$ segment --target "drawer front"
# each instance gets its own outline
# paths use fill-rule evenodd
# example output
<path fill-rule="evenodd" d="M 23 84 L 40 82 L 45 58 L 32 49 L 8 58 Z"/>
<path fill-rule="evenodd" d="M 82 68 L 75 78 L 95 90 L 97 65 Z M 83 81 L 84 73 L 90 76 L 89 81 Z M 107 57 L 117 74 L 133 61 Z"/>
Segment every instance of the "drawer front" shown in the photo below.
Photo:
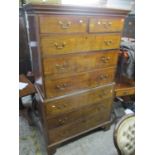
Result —
<path fill-rule="evenodd" d="M 94 69 L 100 69 L 106 67 L 112 67 L 116 65 L 117 64 L 118 52 L 117 50 L 112 50 L 114 51 L 109 51 L 105 52 L 103 51 L 87 53 L 77 54 L 69 54 L 61 56 L 55 56 L 47 58 L 44 58 L 43 61 L 44 75 L 63 75 L 73 73 L 78 73 L 88 71 L 90 71 Z"/>
<path fill-rule="evenodd" d="M 59 127 L 73 122 L 76 120 L 87 118 L 88 116 L 94 114 L 92 115 L 97 115 L 101 113 L 110 113 L 111 111 L 112 102 L 112 98 L 108 98 L 106 99 L 105 99 L 97 103 L 95 103 L 91 106 L 86 106 L 81 108 L 77 108 L 77 109 L 69 113 L 61 115 L 57 117 L 51 118 L 47 120 L 48 128 L 50 129 Z"/>
<path fill-rule="evenodd" d="M 131 88 L 117 89 L 115 90 L 116 94 L 116 96 L 121 96 L 134 95 L 135 93 L 135 87 L 133 87 Z"/>
<path fill-rule="evenodd" d="M 115 74 L 115 68 L 105 68 L 107 69 L 98 70 L 90 72 L 84 73 L 76 74 L 69 76 L 61 78 L 59 77 L 51 78 L 53 77 L 46 77 L 44 81 L 45 81 L 46 97 L 54 97 L 64 95 L 69 93 L 73 93 L 73 92 L 81 90 L 98 86 L 103 85 L 103 84 L 113 82 Z"/>
<path fill-rule="evenodd" d="M 114 85 L 115 84 L 110 84 L 112 85 L 108 85 L 91 89 L 92 90 L 84 91 L 80 92 L 69 96 L 67 96 L 60 98 L 55 99 L 46 103 L 45 104 L 45 109 L 46 117 L 55 117 L 60 115 L 66 113 L 70 112 L 76 109 L 81 107 L 93 105 L 95 103 L 97 103 L 103 100 L 103 99 L 113 97 Z"/>
<path fill-rule="evenodd" d="M 118 49 L 120 44 L 120 38 L 121 40 L 120 34 L 110 34 L 106 35 L 96 34 L 97 35 L 91 34 L 93 35 L 59 35 L 45 36 L 45 35 L 41 37 L 41 47 L 43 55 L 44 56 L 54 55 L 61 54 L 73 53 L 89 51 L 101 50 L 110 49 Z"/>
<path fill-rule="evenodd" d="M 89 130 L 110 120 L 110 115 L 109 111 L 105 112 L 103 112 L 102 110 L 96 114 L 93 114 L 89 116 L 86 118 L 80 120 L 76 120 L 72 123 L 67 125 L 65 125 L 59 128 L 54 128 L 56 129 L 49 130 L 49 139 L 50 143 L 54 143 L 76 135 L 77 134 L 79 134 L 84 131 Z"/>
<path fill-rule="evenodd" d="M 122 31 L 124 23 L 124 18 L 113 18 L 95 17 L 95 18 L 93 17 L 89 19 L 89 32 L 118 32 Z"/>
<path fill-rule="evenodd" d="M 40 33 L 71 33 L 82 32 L 86 32 L 87 25 L 87 21 L 86 17 L 80 16 L 68 16 L 70 15 L 66 16 L 63 15 L 59 16 L 60 15 L 51 16 L 45 15 L 47 16 L 41 16 L 39 17 L 40 27 Z"/>

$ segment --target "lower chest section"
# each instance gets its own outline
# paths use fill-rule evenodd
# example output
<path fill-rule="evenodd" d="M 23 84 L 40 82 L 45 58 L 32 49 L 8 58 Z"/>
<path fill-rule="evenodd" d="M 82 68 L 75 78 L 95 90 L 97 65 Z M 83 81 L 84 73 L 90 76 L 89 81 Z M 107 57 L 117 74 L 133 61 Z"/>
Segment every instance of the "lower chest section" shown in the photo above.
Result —
<path fill-rule="evenodd" d="M 109 84 L 111 85 L 107 85 L 87 90 L 84 91 L 77 94 L 74 94 L 60 98 L 59 97 L 51 101 L 46 101 L 44 104 L 44 114 L 45 118 L 44 119 L 46 125 L 48 136 L 48 142 L 49 144 L 53 144 L 64 140 L 79 134 L 88 130 L 92 129 L 109 121 L 110 121 L 110 117 L 112 106 L 114 88 L 114 84 Z"/>

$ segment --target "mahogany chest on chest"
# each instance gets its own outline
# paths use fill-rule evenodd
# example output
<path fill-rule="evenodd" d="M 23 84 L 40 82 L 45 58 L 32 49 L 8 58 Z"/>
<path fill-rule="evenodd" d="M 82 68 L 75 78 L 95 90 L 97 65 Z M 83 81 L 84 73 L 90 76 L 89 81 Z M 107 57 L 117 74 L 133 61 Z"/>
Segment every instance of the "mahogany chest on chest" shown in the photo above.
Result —
<path fill-rule="evenodd" d="M 124 19 L 128 12 L 128 11 L 104 8 L 83 7 L 56 5 L 32 5 L 30 4 L 25 6 L 26 14 L 28 23 L 29 43 L 32 55 L 33 69 L 35 77 L 35 84 L 38 93 L 37 97 L 40 117 L 42 121 L 48 152 L 57 145 L 71 138 L 99 127 L 103 127 L 110 122 L 113 98 L 114 90 L 114 80 L 117 61 L 121 37 L 121 33 L 123 29 Z"/>

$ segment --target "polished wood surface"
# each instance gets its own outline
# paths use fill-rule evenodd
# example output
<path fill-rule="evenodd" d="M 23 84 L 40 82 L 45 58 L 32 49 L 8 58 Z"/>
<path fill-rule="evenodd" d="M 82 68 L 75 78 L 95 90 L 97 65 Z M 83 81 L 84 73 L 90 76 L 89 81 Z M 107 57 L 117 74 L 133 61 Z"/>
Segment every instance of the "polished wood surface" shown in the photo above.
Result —
<path fill-rule="evenodd" d="M 30 110 L 31 112 L 33 108 L 32 104 L 33 104 L 33 99 L 36 92 L 36 90 L 34 86 L 28 78 L 23 74 L 19 75 L 19 82 L 23 82 L 28 84 L 24 89 L 20 90 L 19 91 L 19 108 L 20 112 L 19 110 L 19 115 L 21 115 L 26 118 L 26 121 L 27 119 L 29 125 L 33 125 L 33 123 L 32 119 L 30 115 Z M 30 95 L 32 100 L 32 103 L 31 105 L 26 105 L 26 107 L 24 103 L 23 105 L 22 98 L 23 97 L 27 96 Z"/>
<path fill-rule="evenodd" d="M 52 14 L 56 15 L 58 14 L 65 15 L 63 14 L 78 15 L 95 15 L 97 16 L 102 15 L 100 16 L 108 15 L 125 17 L 129 12 L 131 10 L 126 10 L 114 8 L 98 7 L 88 6 L 84 6 L 70 5 L 63 5 L 65 4 L 60 5 L 52 4 L 53 5 L 45 4 L 30 4 L 32 3 L 25 5 L 25 9 L 26 9 L 28 14 Z"/>
<path fill-rule="evenodd" d="M 75 110 L 80 107 L 85 106 L 91 105 L 101 101 L 106 98 L 112 98 L 113 96 L 114 90 L 114 86 L 113 84 L 111 85 L 103 86 L 98 88 L 94 88 L 90 90 L 89 89 L 81 92 L 77 94 L 75 94 L 61 98 L 56 99 L 51 101 L 48 101 L 45 105 L 46 113 L 47 117 L 56 116 L 61 114 L 71 112 L 69 111 Z"/>
<path fill-rule="evenodd" d="M 100 16 L 102 17 L 93 17 L 89 19 L 89 32 L 121 32 L 123 28 L 124 22 L 124 18 L 118 18 L 108 17 L 104 17 Z"/>
<path fill-rule="evenodd" d="M 27 12 L 30 36 L 29 44 L 33 54 L 33 67 L 35 75 L 35 85 L 38 93 L 37 97 L 39 113 L 43 127 L 47 146 L 48 153 L 50 154 L 50 149 L 55 148 L 58 144 L 78 135 L 80 135 L 98 127 L 105 127 L 110 121 L 115 84 L 114 81 L 115 71 L 117 62 L 121 36 L 121 32 L 123 28 L 124 19 L 128 11 L 126 10 L 111 9 L 105 8 L 86 7 L 59 5 L 33 5 L 29 4 L 24 6 Z"/>
<path fill-rule="evenodd" d="M 96 69 L 101 69 L 107 67 L 112 67 L 116 65 L 117 64 L 118 54 L 119 51 L 115 50 L 111 50 L 113 51 L 100 51 L 88 53 L 69 54 L 65 55 L 65 54 L 60 57 L 60 56 L 47 57 L 43 59 L 43 65 L 44 75 L 59 76 L 67 75 L 73 73 L 77 73 L 90 71 Z"/>
<path fill-rule="evenodd" d="M 110 116 L 109 117 L 109 113 L 106 112 L 105 114 L 102 110 L 102 108 L 100 112 L 99 110 L 97 114 L 94 114 L 94 111 L 93 113 L 88 115 L 87 118 L 82 118 L 79 120 L 75 120 L 73 123 L 62 126 L 62 127 L 50 130 L 49 131 L 49 142 L 50 142 L 54 143 L 69 137 L 79 133 L 83 131 L 87 130 L 96 126 L 102 124 L 107 121 L 108 121 Z"/>
<path fill-rule="evenodd" d="M 36 90 L 34 86 L 28 79 L 24 74 L 20 74 L 22 75 L 19 75 L 19 82 L 23 82 L 28 84 L 24 89 L 20 90 L 19 91 L 19 97 L 23 97 L 29 95 L 30 95 L 36 92 Z"/>
<path fill-rule="evenodd" d="M 48 15 L 44 16 L 39 16 L 40 26 L 40 33 L 69 33 L 86 32 L 87 30 L 87 18 L 83 16 L 70 16 L 72 15 L 65 16 L 59 15 L 51 16 Z"/>
<path fill-rule="evenodd" d="M 53 117 L 53 115 L 51 115 L 51 116 L 47 121 L 49 130 L 50 129 L 55 128 L 68 124 L 71 124 L 69 123 L 76 121 L 74 120 L 78 120 L 82 118 L 85 118 L 91 114 L 95 114 L 97 115 L 100 110 L 101 114 L 101 115 L 108 112 L 110 110 L 112 103 L 111 105 L 112 101 L 112 98 L 111 97 L 109 98 L 102 99 L 102 100 L 90 105 L 89 104 L 85 106 L 83 106 L 75 110 L 75 108 L 73 111 L 56 116 L 58 117 Z"/>
<path fill-rule="evenodd" d="M 75 53 L 82 52 L 99 50 L 114 49 L 118 49 L 119 47 L 121 36 L 120 34 L 98 34 L 91 34 L 83 35 L 79 34 L 65 35 L 57 35 L 53 34 L 55 35 L 42 35 L 41 38 L 41 47 L 43 56 L 45 56 L 61 54 Z"/>
<path fill-rule="evenodd" d="M 116 96 L 121 96 L 134 95 L 135 93 L 135 86 L 128 83 L 122 82 L 120 83 L 118 83 L 116 84 L 115 93 Z"/>
<path fill-rule="evenodd" d="M 40 22 L 40 33 L 78 33 L 76 32 L 83 33 L 88 31 L 91 32 L 118 32 L 122 31 L 124 22 L 124 18 L 103 17 L 91 17 L 79 16 L 67 15 L 63 16 L 57 15 L 58 16 L 53 16 L 43 15 L 45 16 L 40 16 L 39 20 Z M 88 30 L 87 28 L 88 26 Z"/>
<path fill-rule="evenodd" d="M 131 38 L 135 39 L 135 14 L 131 14 L 133 13 L 129 14 L 128 15 L 126 19 L 125 17 L 124 27 L 122 36 L 124 37 Z"/>
<path fill-rule="evenodd" d="M 113 82 L 115 75 L 115 68 L 105 68 L 107 69 L 103 69 L 89 72 L 85 73 L 74 74 L 70 76 L 62 77 L 55 77 L 53 78 L 49 76 L 50 77 L 45 77 L 45 82 L 46 96 L 47 98 L 52 97 L 63 95 L 74 92 L 79 90 L 83 90 L 83 89 L 96 87 L 107 83 Z"/>

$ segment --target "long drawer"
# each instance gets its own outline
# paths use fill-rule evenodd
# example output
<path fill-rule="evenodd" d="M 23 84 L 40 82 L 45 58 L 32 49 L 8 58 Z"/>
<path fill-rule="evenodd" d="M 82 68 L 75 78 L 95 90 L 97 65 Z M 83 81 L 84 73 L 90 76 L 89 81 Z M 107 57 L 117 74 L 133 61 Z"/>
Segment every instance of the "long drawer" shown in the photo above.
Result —
<path fill-rule="evenodd" d="M 118 52 L 120 51 L 116 50 L 111 50 L 113 51 L 102 51 L 86 53 L 69 54 L 65 54 L 60 56 L 58 55 L 50 57 L 44 58 L 43 61 L 43 67 L 44 75 L 63 75 L 71 73 L 78 73 L 88 71 L 90 71 L 94 69 L 99 69 L 107 67 L 112 67 L 116 65 L 117 64 Z"/>
<path fill-rule="evenodd" d="M 74 53 L 81 52 L 94 51 L 99 50 L 114 49 L 118 49 L 120 44 L 121 34 L 84 34 L 86 35 L 78 34 L 73 34 L 71 35 L 42 35 L 40 39 L 41 41 L 41 49 L 43 56 L 55 55 L 60 54 Z"/>
<path fill-rule="evenodd" d="M 82 107 L 86 106 L 90 106 L 94 104 L 102 101 L 106 98 L 111 98 L 113 97 L 114 89 L 114 84 L 107 84 L 109 85 L 100 86 L 92 89 L 84 90 L 86 91 L 81 91 L 77 93 L 73 94 L 75 93 L 66 96 L 55 98 L 51 100 L 46 101 L 45 106 L 45 110 L 46 118 L 49 118 L 59 116 L 63 114 L 68 113 Z"/>
<path fill-rule="evenodd" d="M 76 134 L 80 134 L 82 132 L 95 127 L 99 125 L 101 125 L 110 120 L 110 112 L 108 111 L 104 113 L 101 109 L 101 111 L 97 111 L 99 112 L 96 114 L 95 113 L 91 114 L 86 118 L 84 118 L 80 120 L 76 120 L 72 123 L 68 124 L 58 128 L 53 129 L 48 131 L 49 139 L 49 143 L 55 143 L 59 141 L 63 140 L 67 138 L 69 138 L 76 135 Z"/>
<path fill-rule="evenodd" d="M 94 105 L 89 106 L 85 106 L 81 108 L 78 108 L 68 113 L 66 113 L 56 117 L 52 117 L 47 120 L 48 128 L 49 129 L 55 128 L 74 122 L 75 120 L 84 119 L 88 117 L 88 116 L 93 114 L 94 115 L 99 115 L 101 113 L 104 115 L 105 112 L 106 114 L 111 112 L 112 100 L 114 99 L 111 97 L 109 98 L 107 98 L 102 100 L 97 103 L 92 104 Z"/>
<path fill-rule="evenodd" d="M 44 84 L 45 82 L 46 97 L 52 97 L 64 95 L 70 93 L 84 89 L 91 88 L 102 85 L 108 83 L 113 82 L 114 80 L 115 72 L 115 68 L 105 68 L 107 69 L 102 69 L 88 72 L 84 73 L 74 74 L 70 76 L 60 77 L 54 77 L 48 76 L 50 77 L 45 77 Z"/>

